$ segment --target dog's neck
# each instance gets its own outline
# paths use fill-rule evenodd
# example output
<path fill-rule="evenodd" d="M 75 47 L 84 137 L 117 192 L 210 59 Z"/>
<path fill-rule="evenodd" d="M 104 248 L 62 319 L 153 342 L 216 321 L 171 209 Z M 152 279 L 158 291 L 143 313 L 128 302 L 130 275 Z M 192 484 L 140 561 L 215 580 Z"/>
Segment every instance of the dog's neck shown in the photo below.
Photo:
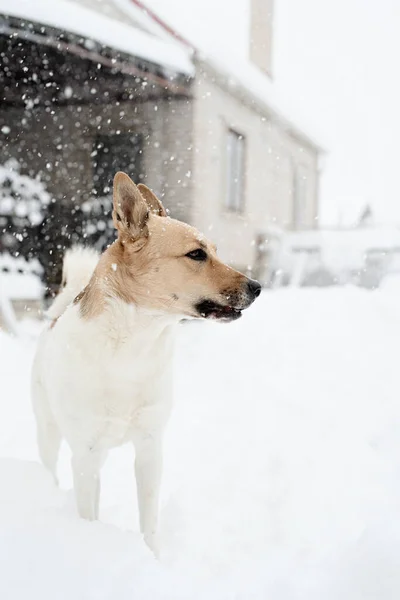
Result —
<path fill-rule="evenodd" d="M 89 319 L 100 315 L 112 304 L 114 300 L 122 299 L 127 304 L 136 304 L 133 298 L 128 298 L 124 288 L 125 271 L 123 263 L 121 259 L 120 242 L 116 241 L 103 253 L 95 270 L 88 284 L 76 298 L 74 302 L 79 303 L 81 316 L 86 319 Z"/>
<path fill-rule="evenodd" d="M 107 299 L 105 308 L 103 312 L 97 320 L 100 324 L 105 336 L 124 343 L 130 340 L 139 344 L 141 352 L 148 350 L 156 344 L 162 343 L 173 335 L 179 322 L 178 318 L 155 311 L 144 309 L 133 304 L 128 304 L 121 299 L 113 298 Z"/>
<path fill-rule="evenodd" d="M 178 324 L 183 316 L 144 307 L 137 301 L 135 297 L 127 294 L 123 279 L 129 276 L 125 272 L 117 242 L 115 242 L 102 256 L 87 286 L 76 298 L 74 303 L 79 303 L 80 314 L 86 321 L 99 316 L 114 331 L 121 329 L 135 331 L 139 328 L 147 331 L 151 329 L 156 336 L 166 328 Z"/>

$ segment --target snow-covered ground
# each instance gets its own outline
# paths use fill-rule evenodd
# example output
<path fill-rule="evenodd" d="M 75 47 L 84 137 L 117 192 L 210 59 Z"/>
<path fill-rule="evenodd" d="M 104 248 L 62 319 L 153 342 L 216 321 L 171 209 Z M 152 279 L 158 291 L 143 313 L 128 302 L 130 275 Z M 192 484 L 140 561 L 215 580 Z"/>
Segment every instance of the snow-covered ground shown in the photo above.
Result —
<path fill-rule="evenodd" d="M 397 286 L 373 293 L 357 289 L 287 290 L 264 294 L 239 322 L 228 325 L 193 323 L 182 326 L 176 365 L 176 406 L 167 432 L 161 522 L 161 562 L 155 561 L 138 534 L 132 451 L 126 446 L 110 455 L 103 474 L 101 523 L 85 523 L 76 517 L 71 490 L 67 448 L 63 453 L 60 466 L 62 490 L 56 489 L 38 461 L 29 395 L 29 370 L 34 348 L 33 338 L 13 339 L 0 333 L 0 597 L 9 600 L 163 600 L 298 600 L 397 600 L 400 596 L 400 416 L 399 367 L 400 315 Z"/>

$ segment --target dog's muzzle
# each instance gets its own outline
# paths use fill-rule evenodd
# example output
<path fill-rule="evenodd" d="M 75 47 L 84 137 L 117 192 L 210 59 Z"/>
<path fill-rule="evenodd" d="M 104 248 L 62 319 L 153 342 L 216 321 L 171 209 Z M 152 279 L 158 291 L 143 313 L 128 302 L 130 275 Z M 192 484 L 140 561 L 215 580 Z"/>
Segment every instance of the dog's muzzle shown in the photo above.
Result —
<path fill-rule="evenodd" d="M 242 311 L 250 306 L 261 293 L 261 285 L 255 280 L 247 279 L 244 284 L 241 290 L 232 292 L 228 292 L 220 295 L 227 298 L 226 303 L 216 301 L 209 299 L 203 299 L 195 305 L 195 309 L 201 318 L 220 320 L 226 322 L 234 321 L 241 317 Z"/>

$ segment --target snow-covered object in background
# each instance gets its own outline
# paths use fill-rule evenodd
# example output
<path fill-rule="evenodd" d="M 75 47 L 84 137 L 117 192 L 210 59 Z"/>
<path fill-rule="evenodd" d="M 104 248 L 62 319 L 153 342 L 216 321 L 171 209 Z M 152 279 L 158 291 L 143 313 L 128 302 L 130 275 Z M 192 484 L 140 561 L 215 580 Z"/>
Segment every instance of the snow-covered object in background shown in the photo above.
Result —
<path fill-rule="evenodd" d="M 38 177 L 34 178 L 20 174 L 20 165 L 16 159 L 9 159 L 4 165 L 0 165 L 0 216 L 14 216 L 20 218 L 26 218 L 31 226 L 39 225 L 43 219 L 43 208 L 49 204 L 51 197 Z"/>
<path fill-rule="evenodd" d="M 19 324 L 14 311 L 13 302 L 15 300 L 28 302 L 33 301 L 39 301 L 43 298 L 44 292 L 43 286 L 41 282 L 41 275 L 43 270 L 37 259 L 27 261 L 22 257 L 14 257 L 6 253 L 7 254 L 0 254 L 0 322 L 5 326 L 7 330 L 15 335 L 19 334 Z"/>
<path fill-rule="evenodd" d="M 36 227 L 41 224 L 45 216 L 46 209 L 52 199 L 39 177 L 34 178 L 21 174 L 19 161 L 10 158 L 4 165 L 0 165 L 0 251 L 7 249 L 13 251 L 28 234 L 27 228 Z"/>
<path fill-rule="evenodd" d="M 331 282 L 338 284 L 356 283 L 366 287 L 376 287 L 385 274 L 395 269 L 395 263 L 399 263 L 400 251 L 400 229 L 393 226 L 376 226 L 348 229 L 303 231 L 283 233 L 275 244 L 272 255 L 273 270 L 283 272 L 290 281 L 295 277 L 298 285 L 303 284 L 309 279 L 308 284 L 313 281 L 312 273 L 330 274 Z"/>

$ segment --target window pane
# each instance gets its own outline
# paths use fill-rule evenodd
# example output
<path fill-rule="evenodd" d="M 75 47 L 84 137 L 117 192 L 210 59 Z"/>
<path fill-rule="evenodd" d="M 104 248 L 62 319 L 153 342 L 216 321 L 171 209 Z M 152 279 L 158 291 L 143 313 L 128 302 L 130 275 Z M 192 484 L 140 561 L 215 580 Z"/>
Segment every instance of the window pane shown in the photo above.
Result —
<path fill-rule="evenodd" d="M 244 140 L 243 136 L 233 130 L 229 130 L 227 136 L 227 171 L 226 200 L 225 202 L 227 209 L 238 212 L 242 209 L 243 201 L 244 166 Z"/>

